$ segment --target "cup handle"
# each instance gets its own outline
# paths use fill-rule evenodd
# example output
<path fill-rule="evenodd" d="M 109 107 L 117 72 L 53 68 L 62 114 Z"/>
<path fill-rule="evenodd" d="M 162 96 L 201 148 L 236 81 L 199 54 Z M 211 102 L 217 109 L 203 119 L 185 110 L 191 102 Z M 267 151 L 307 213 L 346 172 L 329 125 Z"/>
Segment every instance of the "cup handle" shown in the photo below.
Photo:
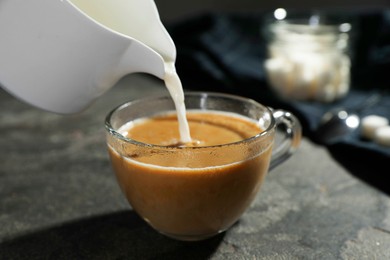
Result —
<path fill-rule="evenodd" d="M 302 135 L 302 128 L 300 123 L 298 119 L 291 113 L 287 111 L 278 109 L 279 110 L 275 110 L 271 108 L 272 113 L 276 123 L 275 143 L 273 148 L 271 160 L 269 168 L 271 170 L 289 158 L 296 150 L 299 146 L 301 141 Z"/>

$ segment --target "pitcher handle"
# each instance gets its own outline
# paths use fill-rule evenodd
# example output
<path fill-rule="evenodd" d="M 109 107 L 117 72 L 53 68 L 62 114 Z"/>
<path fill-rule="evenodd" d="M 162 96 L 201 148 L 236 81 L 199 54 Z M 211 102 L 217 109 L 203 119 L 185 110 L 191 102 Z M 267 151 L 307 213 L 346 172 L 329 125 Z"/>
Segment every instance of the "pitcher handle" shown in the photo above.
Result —
<path fill-rule="evenodd" d="M 302 128 L 300 123 L 298 119 L 291 113 L 287 111 L 279 109 L 275 110 L 271 108 L 276 125 L 275 142 L 272 154 L 269 170 L 271 170 L 289 158 L 296 150 L 299 146 L 301 141 L 302 135 Z M 282 140 L 278 140 L 278 136 L 281 136 Z M 278 131 L 279 128 L 282 131 Z"/>

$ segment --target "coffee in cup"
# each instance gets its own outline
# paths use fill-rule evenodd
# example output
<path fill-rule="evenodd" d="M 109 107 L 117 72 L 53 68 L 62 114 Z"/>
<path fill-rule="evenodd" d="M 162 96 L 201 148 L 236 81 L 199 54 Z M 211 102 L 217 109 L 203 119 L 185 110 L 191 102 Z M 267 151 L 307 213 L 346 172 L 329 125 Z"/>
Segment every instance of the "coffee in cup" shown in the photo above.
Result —
<path fill-rule="evenodd" d="M 298 147 L 301 134 L 300 122 L 290 113 L 280 110 L 272 110 L 252 100 L 236 96 L 216 93 L 186 93 L 185 100 L 187 109 L 186 114 L 192 139 L 191 143 L 181 143 L 177 117 L 172 99 L 168 96 L 135 101 L 124 104 L 113 110 L 107 117 L 106 122 L 108 151 L 119 185 L 133 209 L 149 224 L 159 232 L 175 239 L 192 241 L 205 239 L 226 230 L 234 224 L 250 205 L 258 192 L 270 167 L 276 166 L 289 156 Z M 287 137 L 281 143 L 275 144 L 276 127 L 282 123 L 286 126 L 284 133 Z"/>

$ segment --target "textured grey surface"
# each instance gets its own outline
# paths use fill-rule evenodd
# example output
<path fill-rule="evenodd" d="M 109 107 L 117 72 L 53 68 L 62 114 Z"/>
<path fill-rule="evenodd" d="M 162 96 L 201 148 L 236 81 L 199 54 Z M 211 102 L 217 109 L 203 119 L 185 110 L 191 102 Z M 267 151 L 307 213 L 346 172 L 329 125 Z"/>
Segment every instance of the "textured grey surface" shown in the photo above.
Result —
<path fill-rule="evenodd" d="M 236 225 L 221 235 L 202 242 L 192 243 L 179 242 L 165 237 L 155 232 L 142 221 L 130 207 L 120 192 L 111 169 L 106 151 L 103 122 L 106 114 L 115 106 L 125 101 L 159 93 L 167 93 L 161 82 L 143 75 L 131 75 L 121 80 L 114 88 L 81 114 L 68 116 L 57 115 L 36 109 L 15 99 L 4 92 L 0 92 L 0 259 L 390 259 L 390 198 L 357 179 L 334 161 L 323 147 L 316 146 L 305 138 L 296 154 L 285 163 L 270 172 L 256 200 Z"/>

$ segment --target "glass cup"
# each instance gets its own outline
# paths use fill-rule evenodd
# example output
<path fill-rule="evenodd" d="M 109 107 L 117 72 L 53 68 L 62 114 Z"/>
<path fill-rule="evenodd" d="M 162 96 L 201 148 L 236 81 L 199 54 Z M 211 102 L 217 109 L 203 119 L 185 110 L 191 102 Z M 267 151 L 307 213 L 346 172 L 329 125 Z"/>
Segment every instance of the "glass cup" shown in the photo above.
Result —
<path fill-rule="evenodd" d="M 108 150 L 114 171 L 119 185 L 131 206 L 147 223 L 160 233 L 178 240 L 193 241 L 205 239 L 225 231 L 235 223 L 250 205 L 259 190 L 268 171 L 288 158 L 299 147 L 301 136 L 301 126 L 296 117 L 287 111 L 271 109 L 250 99 L 232 95 L 217 93 L 193 92 L 185 94 L 185 104 L 188 112 L 194 110 L 205 112 L 228 112 L 245 118 L 259 125 L 263 130 L 252 136 L 241 141 L 218 145 L 189 147 L 152 145 L 127 138 L 119 129 L 124 125 L 139 119 L 151 117 L 164 111 L 176 111 L 171 96 L 153 97 L 129 102 L 119 106 L 109 113 L 105 122 Z"/>

